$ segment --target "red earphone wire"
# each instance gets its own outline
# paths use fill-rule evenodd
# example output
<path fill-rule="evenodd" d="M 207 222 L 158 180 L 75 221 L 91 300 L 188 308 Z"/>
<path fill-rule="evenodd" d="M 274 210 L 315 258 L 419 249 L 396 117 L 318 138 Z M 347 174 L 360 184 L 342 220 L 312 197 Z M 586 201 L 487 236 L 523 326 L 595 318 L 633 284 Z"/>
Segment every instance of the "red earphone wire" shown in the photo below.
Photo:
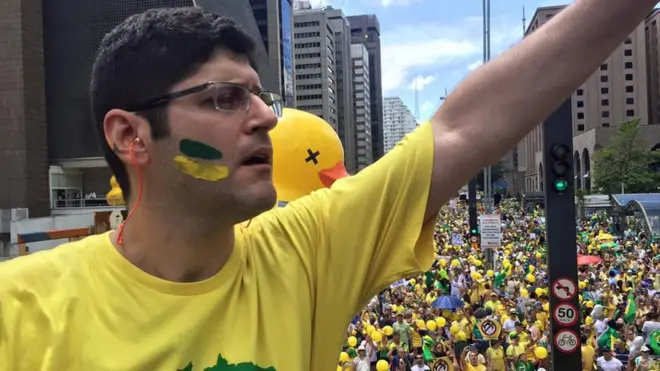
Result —
<path fill-rule="evenodd" d="M 136 161 L 134 151 L 134 144 L 140 139 L 136 138 L 136 139 L 132 141 L 129 147 L 129 156 L 131 164 L 135 169 L 137 173 L 138 177 L 138 191 L 137 195 L 136 200 L 127 217 L 124 222 L 119 225 L 118 229 L 117 244 L 122 247 L 123 243 L 123 234 L 125 225 L 133 215 L 139 206 L 142 199 L 143 193 L 143 177 L 141 167 L 136 165 Z"/>

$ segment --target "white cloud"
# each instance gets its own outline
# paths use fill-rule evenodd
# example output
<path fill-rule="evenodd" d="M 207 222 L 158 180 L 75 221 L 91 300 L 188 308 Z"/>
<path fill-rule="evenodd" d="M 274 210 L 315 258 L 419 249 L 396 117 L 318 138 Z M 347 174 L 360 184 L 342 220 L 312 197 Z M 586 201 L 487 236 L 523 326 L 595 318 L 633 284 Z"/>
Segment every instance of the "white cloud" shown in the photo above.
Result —
<path fill-rule="evenodd" d="M 432 82 L 436 79 L 436 76 L 432 75 L 424 76 L 420 75 L 416 75 L 413 79 L 408 89 L 420 91 L 424 89 L 424 87 Z"/>
<path fill-rule="evenodd" d="M 478 60 L 469 64 L 467 68 L 470 71 L 472 71 L 476 69 L 483 64 L 482 60 Z"/>
<path fill-rule="evenodd" d="M 436 72 L 448 68 L 455 68 L 464 69 L 466 65 L 482 54 L 482 24 L 481 17 L 467 17 L 448 25 L 428 24 L 402 26 L 388 30 L 384 30 L 381 40 L 382 46 L 382 77 L 384 93 L 390 92 L 399 88 L 415 74 L 419 74 L 424 70 L 428 76 L 429 70 Z M 491 22 L 491 28 L 493 36 L 491 40 L 492 49 L 496 50 L 509 46 L 515 41 L 521 38 L 521 31 L 517 20 L 513 21 L 514 17 L 492 17 Z"/>
<path fill-rule="evenodd" d="M 392 5 L 402 5 L 404 6 L 409 5 L 416 2 L 418 2 L 421 0 L 380 0 L 382 6 L 384 7 L 388 7 Z"/>

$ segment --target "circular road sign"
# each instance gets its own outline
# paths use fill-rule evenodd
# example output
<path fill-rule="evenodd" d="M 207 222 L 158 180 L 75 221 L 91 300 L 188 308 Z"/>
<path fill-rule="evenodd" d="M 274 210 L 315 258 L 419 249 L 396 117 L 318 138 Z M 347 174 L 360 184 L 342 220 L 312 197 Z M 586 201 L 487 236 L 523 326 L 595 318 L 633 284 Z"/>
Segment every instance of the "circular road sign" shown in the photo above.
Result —
<path fill-rule="evenodd" d="M 572 299 L 576 296 L 577 292 L 577 287 L 576 283 L 572 280 L 568 278 L 563 277 L 554 281 L 552 285 L 552 292 L 554 296 L 561 300 L 568 300 Z"/>
<path fill-rule="evenodd" d="M 554 340 L 555 348 L 561 352 L 569 354 L 574 352 L 578 349 L 580 345 L 580 341 L 577 334 L 573 331 L 568 329 L 562 329 L 555 334 Z"/>
<path fill-rule="evenodd" d="M 575 324 L 578 320 L 578 313 L 576 309 L 572 304 L 568 303 L 562 303 L 553 309 L 553 317 L 556 323 L 562 326 L 571 326 Z"/>

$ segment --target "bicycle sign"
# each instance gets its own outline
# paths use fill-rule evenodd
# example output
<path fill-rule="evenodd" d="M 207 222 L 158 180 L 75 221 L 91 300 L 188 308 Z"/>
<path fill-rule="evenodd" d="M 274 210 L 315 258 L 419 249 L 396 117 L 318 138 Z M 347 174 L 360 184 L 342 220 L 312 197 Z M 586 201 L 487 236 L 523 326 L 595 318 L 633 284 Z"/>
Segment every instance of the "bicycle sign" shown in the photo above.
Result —
<path fill-rule="evenodd" d="M 554 337 L 555 348 L 561 352 L 569 354 L 575 352 L 579 348 L 580 342 L 578 337 L 576 333 L 571 330 L 563 329 L 558 331 Z"/>
<path fill-rule="evenodd" d="M 572 326 L 577 322 L 578 318 L 578 313 L 576 309 L 572 304 L 568 303 L 562 303 L 555 308 L 553 312 L 553 317 L 556 323 L 563 326 Z"/>

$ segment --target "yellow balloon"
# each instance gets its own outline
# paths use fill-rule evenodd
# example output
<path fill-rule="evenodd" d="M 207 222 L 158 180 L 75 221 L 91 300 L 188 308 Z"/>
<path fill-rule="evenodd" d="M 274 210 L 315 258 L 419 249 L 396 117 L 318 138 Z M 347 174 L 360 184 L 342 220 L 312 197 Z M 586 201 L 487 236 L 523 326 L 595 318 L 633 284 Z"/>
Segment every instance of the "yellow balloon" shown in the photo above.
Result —
<path fill-rule="evenodd" d="M 474 263 L 475 266 L 479 267 L 483 265 L 482 261 L 478 260 L 475 260 Z"/>
<path fill-rule="evenodd" d="M 508 268 L 511 264 L 509 259 L 505 259 L 502 261 L 502 265 L 504 269 Z"/>
<path fill-rule="evenodd" d="M 532 274 L 530 273 L 526 275 L 526 280 L 530 283 L 534 283 L 535 281 L 535 276 Z"/>
<path fill-rule="evenodd" d="M 328 187 L 337 179 L 348 176 L 344 164 L 344 156 L 342 143 L 337 133 L 331 125 L 316 115 L 303 111 L 284 107 L 282 116 L 273 130 L 269 132 L 273 148 L 273 180 L 279 201 L 291 201 L 307 195 L 316 190 Z M 315 158 L 313 166 L 306 160 L 309 156 L 308 147 L 321 154 Z"/>
<path fill-rule="evenodd" d="M 494 278 L 494 271 L 492 270 L 488 270 L 487 272 L 487 276 L 492 278 L 493 276 Z"/>
<path fill-rule="evenodd" d="M 589 326 L 592 325 L 593 321 L 592 317 L 591 316 L 587 316 L 585 319 L 585 324 Z"/>
<path fill-rule="evenodd" d="M 385 326 L 383 329 L 383 333 L 387 336 L 391 336 L 393 333 L 393 328 L 390 326 Z"/>
<path fill-rule="evenodd" d="M 409 282 L 411 286 L 412 284 L 412 286 L 416 285 L 416 281 L 415 279 L 411 279 Z"/>
<path fill-rule="evenodd" d="M 460 325 L 459 327 L 458 323 L 455 323 L 451 325 L 450 329 L 450 333 L 453 335 L 454 335 L 458 334 L 460 330 Z"/>
<path fill-rule="evenodd" d="M 451 266 L 453 267 L 457 267 L 461 264 L 460 263 L 458 260 L 454 259 L 453 261 L 452 259 Z"/>
<path fill-rule="evenodd" d="M 438 326 L 436 322 L 433 320 L 428 320 L 426 323 L 426 329 L 430 331 L 436 331 Z"/>
<path fill-rule="evenodd" d="M 438 327 L 443 328 L 446 326 L 446 322 L 445 318 L 441 317 L 439 317 L 435 320 Z"/>
<path fill-rule="evenodd" d="M 546 348 L 542 347 L 536 347 L 534 350 L 534 355 L 535 355 L 537 359 L 542 360 L 546 358 L 548 356 L 548 352 Z"/>
<path fill-rule="evenodd" d="M 376 370 L 379 371 L 388 371 L 389 367 L 389 365 L 387 361 L 383 360 L 379 360 L 376 365 Z"/>
<path fill-rule="evenodd" d="M 535 256 L 537 259 L 541 259 L 543 257 L 542 253 L 538 252 L 537 253 L 536 251 Z"/>
<path fill-rule="evenodd" d="M 122 206 L 126 204 L 123 198 L 123 193 L 115 177 L 113 175 L 110 180 L 111 189 L 106 195 L 106 202 L 111 206 Z"/>
<path fill-rule="evenodd" d="M 533 273 L 535 270 L 535 266 L 531 265 L 530 265 L 528 269 L 529 269 L 530 273 Z"/>
<path fill-rule="evenodd" d="M 347 341 L 349 346 L 351 347 L 355 347 L 357 344 L 357 338 L 354 336 L 350 336 Z"/>
<path fill-rule="evenodd" d="M 424 320 L 420 319 L 416 320 L 416 325 L 418 329 L 425 329 L 425 324 Z"/>
<path fill-rule="evenodd" d="M 524 289 L 520 289 L 520 295 L 523 297 L 528 297 L 529 295 L 528 290 L 523 288 Z"/>
<path fill-rule="evenodd" d="M 375 332 L 371 333 L 371 337 L 374 342 L 379 343 L 382 341 L 383 337 L 381 333 L 377 331 L 373 331 Z"/>
<path fill-rule="evenodd" d="M 538 296 L 542 296 L 544 293 L 542 288 L 538 288 L 538 286 L 535 290 L 536 295 Z"/>
<path fill-rule="evenodd" d="M 447 261 L 444 259 L 440 259 L 439 263 L 441 267 L 446 267 L 447 265 Z"/>
<path fill-rule="evenodd" d="M 341 352 L 340 354 L 339 361 L 343 363 L 344 362 L 348 362 L 350 359 L 349 354 L 345 352 Z"/>
<path fill-rule="evenodd" d="M 370 334 L 375 331 L 375 327 L 373 325 L 369 325 L 368 327 L 367 325 L 367 333 Z"/>
<path fill-rule="evenodd" d="M 465 341 L 467 339 L 467 335 L 463 331 L 459 331 L 458 333 L 457 331 L 456 337 L 458 341 Z"/>

